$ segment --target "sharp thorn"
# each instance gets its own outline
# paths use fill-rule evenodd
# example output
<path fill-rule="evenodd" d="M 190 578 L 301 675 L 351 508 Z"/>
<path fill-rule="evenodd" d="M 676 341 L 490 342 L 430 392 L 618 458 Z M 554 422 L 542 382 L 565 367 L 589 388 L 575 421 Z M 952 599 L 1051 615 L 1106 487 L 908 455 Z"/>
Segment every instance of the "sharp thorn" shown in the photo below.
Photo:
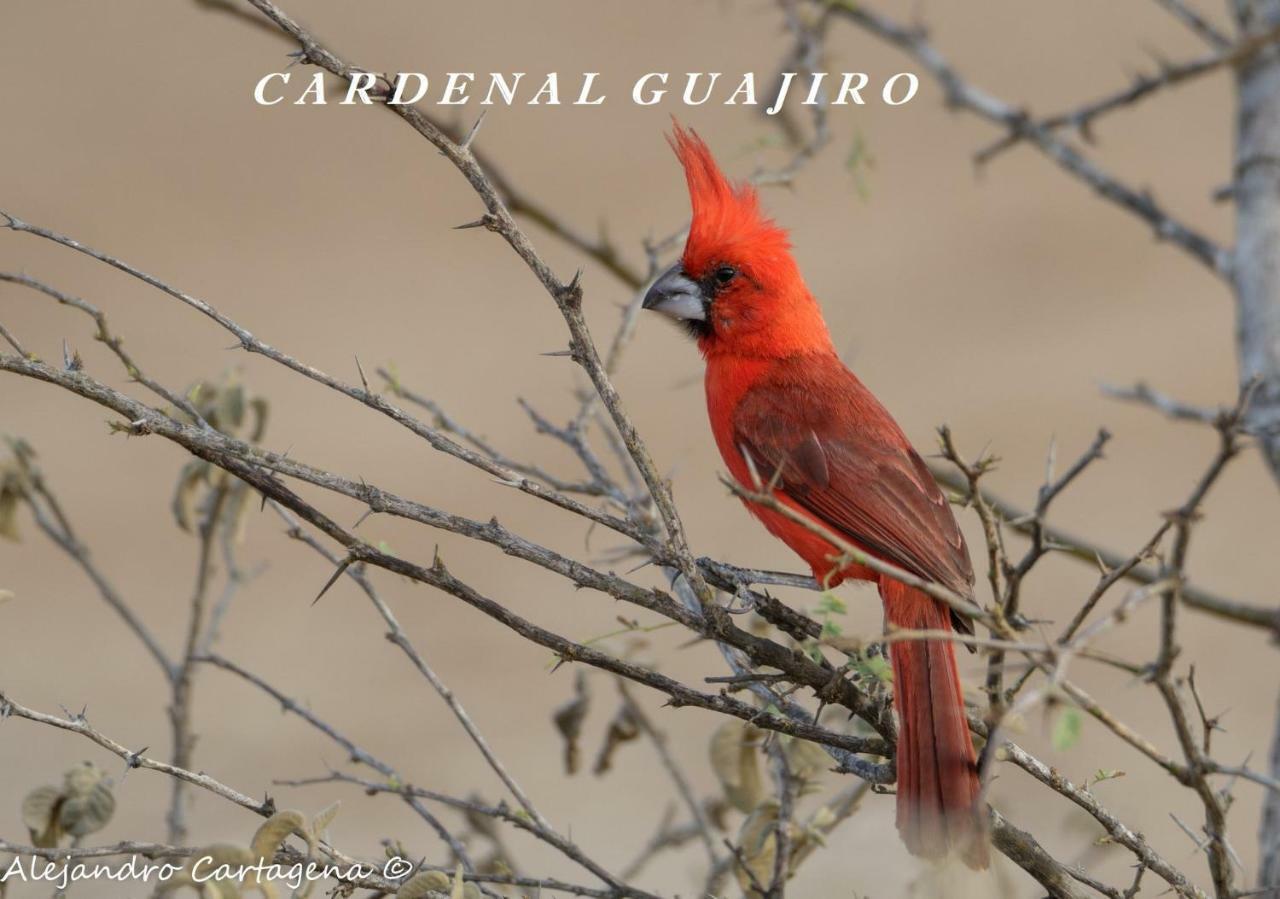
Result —
<path fill-rule="evenodd" d="M 366 394 L 370 394 L 373 392 L 370 389 L 368 381 L 358 356 L 353 354 L 356 365 Z"/>
<path fill-rule="evenodd" d="M 460 145 L 461 149 L 465 150 L 469 150 L 485 119 L 488 109 L 482 111 Z"/>
<path fill-rule="evenodd" d="M 313 607 L 346 571 L 354 560 L 349 554 L 340 564 L 313 601 L 312 603 Z"/>

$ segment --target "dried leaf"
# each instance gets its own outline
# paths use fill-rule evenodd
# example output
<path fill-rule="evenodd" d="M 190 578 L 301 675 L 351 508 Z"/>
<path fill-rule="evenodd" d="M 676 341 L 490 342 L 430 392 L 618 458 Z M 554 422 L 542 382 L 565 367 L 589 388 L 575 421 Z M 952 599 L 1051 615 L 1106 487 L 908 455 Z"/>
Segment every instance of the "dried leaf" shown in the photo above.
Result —
<path fill-rule="evenodd" d="M 61 790 L 50 784 L 35 789 L 24 798 L 21 809 L 22 820 L 28 829 L 33 845 L 43 848 L 51 848 L 57 845 L 61 835 L 58 823 L 58 809 L 62 799 Z"/>
<path fill-rule="evenodd" d="M 269 403 L 261 397 L 252 399 L 249 404 L 254 416 L 254 423 L 247 439 L 252 443 L 258 443 L 263 438 L 268 421 Z"/>
<path fill-rule="evenodd" d="M 260 859 L 272 859 L 288 837 L 295 834 L 307 841 L 308 855 L 313 855 L 316 848 L 316 840 L 303 813 L 295 810 L 284 810 L 276 813 L 269 818 L 259 827 L 250 844 L 251 851 Z"/>
<path fill-rule="evenodd" d="M 316 849 L 316 838 L 310 827 L 307 818 L 298 810 L 282 810 L 273 815 L 259 827 L 251 842 L 251 850 L 258 860 L 270 862 L 289 836 L 295 834 L 306 841 L 308 857 L 314 856 Z M 269 882 L 255 875 L 254 885 L 266 898 L 271 899 L 274 891 Z M 304 899 L 312 892 L 317 881 L 309 879 L 304 886 L 295 892 L 295 896 Z"/>
<path fill-rule="evenodd" d="M 607 730 L 604 741 L 596 760 L 593 771 L 597 775 L 602 775 L 611 769 L 614 755 L 620 746 L 637 738 L 640 734 L 640 727 L 629 705 L 624 704 L 611 721 Z"/>
<path fill-rule="evenodd" d="M 473 808 L 467 808 L 464 812 L 465 819 L 472 830 L 496 843 L 500 841 L 499 831 L 492 817 L 482 813 Z M 479 794 L 473 793 L 467 797 L 468 801 L 477 805 L 484 805 L 483 798 Z"/>
<path fill-rule="evenodd" d="M 432 893 L 441 894 L 450 889 L 451 879 L 441 871 L 429 871 L 417 874 L 404 883 L 399 889 L 396 894 L 397 899 L 424 899 Z"/>
<path fill-rule="evenodd" d="M 819 745 L 809 741 L 796 738 L 785 738 L 783 748 L 791 774 L 805 786 L 810 785 L 832 768 L 833 762 L 831 758 Z"/>
<path fill-rule="evenodd" d="M 207 484 L 210 470 L 209 463 L 202 460 L 189 461 L 180 471 L 178 483 L 171 504 L 171 508 L 177 525 L 185 532 L 192 533 L 195 529 L 197 500 L 201 486 Z"/>
<path fill-rule="evenodd" d="M 553 723 L 565 741 L 564 760 L 566 772 L 571 775 L 577 772 L 579 764 L 579 740 L 583 723 L 589 710 L 590 700 L 585 674 L 581 671 L 577 671 L 574 683 L 575 697 L 554 711 L 553 716 Z"/>
<path fill-rule="evenodd" d="M 248 519 L 248 514 L 255 506 L 249 502 L 252 490 L 247 484 L 241 481 L 236 481 L 231 488 L 222 518 L 223 531 L 232 542 L 238 545 L 243 543 Z"/>
<path fill-rule="evenodd" d="M 746 898 L 759 899 L 761 892 L 753 887 L 754 882 L 768 887 L 772 879 L 777 850 L 777 837 L 778 805 L 775 800 L 767 800 L 759 805 L 745 820 L 739 832 L 738 843 L 740 854 L 740 863 L 734 866 L 735 874 Z"/>
<path fill-rule="evenodd" d="M 66 833 L 76 837 L 81 837 L 102 829 L 109 822 L 115 811 L 116 803 L 112 790 L 112 784 L 105 771 L 90 762 L 86 762 L 69 770 L 65 775 L 62 802 L 58 812 L 59 827 Z"/>
<path fill-rule="evenodd" d="M 339 800 L 334 802 L 314 817 L 311 824 L 311 831 L 317 840 L 323 839 L 327 839 L 327 830 L 329 826 L 336 817 L 341 808 L 341 801 Z"/>
<path fill-rule="evenodd" d="M 452 889 L 450 893 L 450 899 L 479 899 L 482 895 L 476 883 L 464 882 L 464 874 L 463 865 L 459 862 L 456 868 Z"/>
<path fill-rule="evenodd" d="M 245 407 L 245 397 L 243 387 L 238 384 L 219 391 L 217 411 L 216 415 L 220 429 L 232 433 L 238 432 L 243 422 Z"/>
<path fill-rule="evenodd" d="M 741 811 L 749 813 L 758 806 L 764 794 L 758 756 L 759 730 L 742 722 L 726 721 L 713 734 L 710 746 L 710 758 L 713 769 L 730 804 Z"/>
<path fill-rule="evenodd" d="M 812 814 L 810 826 L 824 831 L 835 825 L 839 820 L 833 810 L 824 804 Z"/>
<path fill-rule="evenodd" d="M 0 537 L 16 542 L 21 538 L 17 528 L 17 515 L 19 495 L 15 492 L 7 490 L 0 490 Z"/>

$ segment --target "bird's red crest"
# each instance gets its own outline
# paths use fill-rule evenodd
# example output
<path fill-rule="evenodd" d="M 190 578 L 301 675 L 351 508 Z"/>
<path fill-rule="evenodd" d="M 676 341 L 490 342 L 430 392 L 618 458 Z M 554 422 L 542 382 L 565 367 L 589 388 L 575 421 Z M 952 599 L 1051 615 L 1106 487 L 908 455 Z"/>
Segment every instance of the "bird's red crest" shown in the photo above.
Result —
<path fill-rule="evenodd" d="M 723 173 L 705 142 L 694 132 L 676 123 L 669 141 L 684 169 L 692 208 L 692 220 L 683 258 L 686 271 L 700 273 L 722 258 L 748 258 L 763 267 L 789 257 L 789 242 L 786 232 L 761 213 L 756 190 L 748 183 L 732 183 Z"/>

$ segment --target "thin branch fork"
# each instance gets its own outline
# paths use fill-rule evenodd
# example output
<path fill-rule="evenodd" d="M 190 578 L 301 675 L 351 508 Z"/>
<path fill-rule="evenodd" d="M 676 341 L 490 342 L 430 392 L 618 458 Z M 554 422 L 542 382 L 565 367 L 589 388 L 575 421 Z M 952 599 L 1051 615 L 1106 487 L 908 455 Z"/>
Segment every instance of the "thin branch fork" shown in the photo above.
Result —
<path fill-rule="evenodd" d="M 89 740 L 126 762 L 126 770 L 149 769 L 186 782 L 205 790 L 263 817 L 268 817 L 276 812 L 274 802 L 269 797 L 262 801 L 256 800 L 220 782 L 206 774 L 189 771 L 144 755 L 145 750 L 131 750 L 91 726 L 84 712 L 58 717 L 28 708 L 0 690 L 0 722 L 7 718 L 15 717 L 74 733 Z"/>
<path fill-rule="evenodd" d="M 1203 234 L 1172 216 L 1146 192 L 1128 186 L 1020 110 L 1000 99 L 973 86 L 938 52 L 922 29 L 906 26 L 853 0 L 813 0 L 830 5 L 836 15 L 905 52 L 923 66 L 939 85 L 949 106 L 972 113 L 1025 140 L 1064 170 L 1093 189 L 1099 196 L 1137 216 L 1148 224 L 1159 238 L 1170 241 L 1224 279 L 1230 276 L 1232 265 L 1231 253 Z"/>
<path fill-rule="evenodd" d="M 379 412 L 426 441 L 435 449 L 459 459 L 496 477 L 503 483 L 637 540 L 643 543 L 644 535 L 630 523 L 580 502 L 504 466 L 484 453 L 468 449 L 368 390 L 345 383 L 267 343 L 207 302 L 180 290 L 124 261 L 89 247 L 72 238 L 26 222 L 0 209 L 12 230 L 42 238 L 82 253 L 121 271 L 170 296 L 213 320 L 234 336 L 245 351 L 258 354 Z"/>
<path fill-rule="evenodd" d="M 331 522 L 321 521 L 314 517 L 310 516 L 310 510 L 300 510 L 296 504 L 286 503 L 300 514 L 307 518 L 308 522 L 318 527 L 329 536 L 353 550 L 353 561 L 357 563 L 368 561 L 372 564 L 384 563 L 382 567 L 387 567 L 391 570 L 396 570 L 395 565 L 403 562 L 390 557 L 380 559 L 368 554 L 365 548 L 348 533 L 334 526 L 330 527 Z M 279 487 L 272 483 L 270 478 L 262 472 L 261 468 L 254 461 L 242 459 L 233 455 L 224 460 L 229 469 L 252 483 L 264 484 L 268 487 Z M 575 300 L 571 289 L 566 296 L 560 297 L 553 291 L 553 298 L 557 298 L 557 305 L 561 305 L 561 299 L 567 305 L 572 306 Z M 138 426 L 140 433 L 151 426 L 153 419 L 139 419 L 142 423 Z M 465 138 L 458 148 L 462 153 L 470 153 L 469 142 Z M 284 493 L 273 492 L 272 496 L 280 496 L 283 503 L 291 498 Z M 303 55 L 305 59 L 311 52 L 304 43 Z M 569 285 L 560 285 L 567 288 L 576 288 L 576 282 Z M 580 290 L 575 301 L 580 305 L 581 299 Z M 511 235 L 505 235 L 509 241 L 513 241 Z M 571 335 L 573 332 L 573 323 L 570 322 Z M 443 573 L 443 565 L 439 565 L 439 571 Z M 1026 849 L 1027 845 L 1024 841 L 1021 845 Z M 714 617 L 714 612 L 708 610 L 710 614 Z M 680 546 L 679 541 L 675 541 L 676 545 Z M 468 173 L 464 169 L 464 175 Z M 367 387 L 364 393 L 368 393 Z M 574 347 L 575 353 L 578 348 Z M 257 481 L 251 480 L 256 477 Z M 260 5 L 255 2 L 255 6 Z"/>
<path fill-rule="evenodd" d="M 1109 572 L 1119 572 L 1115 580 L 1127 580 L 1148 584 L 1160 579 L 1163 575 L 1159 570 L 1144 564 L 1145 552 L 1128 557 L 1064 529 L 1046 523 L 1043 527 L 1044 538 L 1057 551 L 1096 568 L 1100 563 Z M 1274 607 L 1254 605 L 1184 582 L 1181 601 L 1187 606 L 1223 619 L 1270 631 L 1280 637 L 1280 602 Z M 1030 535 L 1033 512 L 983 488 L 980 496 L 1007 527 L 1021 534 Z M 954 490 L 965 492 L 968 488 L 967 479 L 949 466 L 931 465 L 930 469 L 939 482 Z"/>
<path fill-rule="evenodd" d="M 439 560 L 429 569 L 371 547 L 323 515 L 260 469 L 265 457 L 245 445 L 217 433 L 208 434 L 171 419 L 92 380 L 80 372 L 66 372 L 13 356 L 0 355 L 0 368 L 54 383 L 110 408 L 133 421 L 142 421 L 138 433 L 154 433 L 178 443 L 199 457 L 231 472 L 264 494 L 276 500 L 346 548 L 353 562 L 366 562 L 439 588 L 474 606 L 527 638 L 558 653 L 567 661 L 582 661 L 666 692 L 674 705 L 692 705 L 724 712 L 767 728 L 856 752 L 867 751 L 864 740 L 770 715 L 727 697 L 700 693 L 656 672 L 649 671 L 539 628 L 450 575 Z M 721 616 L 706 624 L 659 601 L 659 594 L 651 591 L 631 592 L 620 579 L 613 579 L 614 586 L 655 609 L 665 608 L 679 620 L 686 620 L 696 630 L 715 627 L 709 634 L 716 639 L 731 640 L 758 654 L 762 664 L 778 664 L 791 670 L 800 681 L 824 687 L 829 679 L 818 665 L 779 646 L 741 631 Z M 591 570 L 574 562 L 574 569 L 584 575 Z M 854 711 L 862 706 L 854 701 Z M 846 695 L 841 702 L 853 701 Z"/>
<path fill-rule="evenodd" d="M 1232 40 L 1191 6 L 1188 0 L 1155 0 L 1155 2 L 1176 18 L 1194 33 L 1211 46 L 1221 50 L 1228 48 L 1232 45 Z"/>
<path fill-rule="evenodd" d="M 392 611 L 360 568 L 343 565 L 342 570 L 362 589 L 388 628 L 387 639 L 401 650 L 430 685 L 441 697 L 494 772 L 533 821 L 549 830 L 550 826 L 537 810 L 494 751 L 454 693 L 427 663 L 410 640 Z M 297 519 L 283 506 L 273 500 L 269 503 L 288 526 L 288 535 L 309 546 L 334 566 L 341 566 L 341 561 L 302 528 Z"/>
<path fill-rule="evenodd" d="M 1246 36 L 1234 44 L 1207 55 L 1180 64 L 1162 64 L 1157 75 L 1138 75 L 1129 86 L 1066 111 L 1039 119 L 1038 126 L 1049 131 L 1067 127 L 1075 128 L 1089 142 L 1095 140 L 1092 129 L 1096 120 L 1112 112 L 1135 104 L 1153 94 L 1223 69 L 1239 67 L 1280 38 L 1280 28 L 1275 28 Z M 1025 133 L 1012 133 L 976 154 L 979 162 L 986 162 L 1026 137 Z"/>
<path fill-rule="evenodd" d="M 199 660 L 236 675 L 268 695 L 286 710 L 298 716 L 345 750 L 352 759 L 378 772 L 395 784 L 402 784 L 405 780 L 396 770 L 364 749 L 313 712 L 260 677 L 221 656 L 209 655 Z M 629 887 L 589 857 L 575 844 L 552 829 L 530 804 L 522 814 L 510 813 L 500 816 L 514 823 L 522 820 L 524 828 L 593 874 L 614 891 L 612 895 L 637 899 L 658 899 L 651 894 Z M 471 873 L 475 870 L 462 843 L 442 826 L 436 817 L 428 812 L 418 800 L 423 797 L 411 790 L 391 788 L 387 791 L 397 794 L 438 832 Z M 425 798 L 442 799 L 442 794 L 430 794 Z M 516 786 L 514 792 L 523 799 L 523 792 Z M 458 800 L 453 800 L 454 807 L 461 807 Z"/>
<path fill-rule="evenodd" d="M 1216 894 L 1220 897 L 1230 897 L 1234 891 L 1235 861 L 1226 833 L 1227 799 L 1208 782 L 1205 760 L 1208 754 L 1194 734 L 1178 688 L 1171 677 L 1172 667 L 1179 650 L 1176 640 L 1176 621 L 1180 598 L 1181 577 L 1186 565 L 1193 525 L 1205 498 L 1228 464 L 1239 453 L 1241 432 L 1252 397 L 1260 385 L 1257 378 L 1242 387 L 1236 406 L 1221 415 L 1215 425 L 1219 435 L 1219 449 L 1208 469 L 1187 500 L 1172 516 L 1174 533 L 1173 547 L 1166 568 L 1174 582 L 1162 595 L 1160 643 L 1157 657 L 1152 666 L 1152 680 L 1166 705 L 1185 759 L 1186 784 L 1196 792 L 1204 808 L 1207 842 L 1205 847 Z"/>
<path fill-rule="evenodd" d="M 27 707 L 0 691 L 0 724 L 10 718 L 18 718 L 74 733 L 89 740 L 124 761 L 127 772 L 134 769 L 149 769 L 189 783 L 265 818 L 275 814 L 277 809 L 270 795 L 259 802 L 202 772 L 193 772 L 144 756 L 145 750 L 132 751 L 90 725 L 84 713 L 57 717 Z M 346 869 L 362 863 L 322 840 L 318 845 L 330 859 Z M 360 884 L 393 893 L 400 885 L 381 877 Z M 141 854 L 150 849 L 163 853 L 168 847 L 157 844 L 139 844 Z M 74 852 L 75 848 L 56 848 L 59 860 Z M 7 842 L 0 844 L 26 855 L 26 848 Z M 108 855 L 112 852 L 89 847 L 90 851 Z M 43 857 L 43 850 L 33 854 Z"/>
<path fill-rule="evenodd" d="M 262 478 L 254 467 L 241 464 L 233 465 L 228 463 L 228 468 L 243 478 L 247 479 L 261 489 L 271 490 L 272 489 L 278 489 L 278 485 L 271 483 L 269 479 Z M 330 522 L 311 516 L 312 524 L 316 524 L 322 528 L 329 528 L 329 534 L 345 543 L 350 542 L 352 547 L 358 547 L 356 540 L 343 533 Z M 387 567 L 391 570 L 395 570 L 404 574 L 421 576 L 421 572 L 410 569 L 406 569 L 399 560 L 394 560 L 394 563 L 375 556 L 370 556 L 367 560 Z M 147 420 L 147 430 L 151 430 L 151 432 L 160 433 L 165 429 L 173 425 L 164 423 L 164 421 L 156 420 L 154 424 Z M 74 379 L 84 379 L 84 375 L 80 373 L 59 373 L 59 377 Z M 758 724 L 762 724 L 768 727 L 771 722 L 759 720 L 758 716 L 751 708 L 751 717 Z M 300 511 L 300 513 L 306 516 L 311 514 L 311 510 L 304 508 L 294 508 L 294 511 Z M 146 412 L 141 412 L 140 418 L 146 421 Z M 9 360 L 4 359 L 0 361 L 0 365 L 8 364 Z M 125 412 L 141 411 L 137 410 L 125 409 Z M 796 731 L 802 735 L 806 734 Z M 140 407 L 140 409 L 145 409 L 145 407 Z M 30 365 L 39 365 L 37 364 L 27 364 Z M 811 735 L 809 739 L 813 739 Z"/>
<path fill-rule="evenodd" d="M 238 337 L 243 345 L 295 371 L 375 408 L 429 440 L 436 447 L 485 469 L 488 461 L 482 457 L 477 461 L 465 450 L 364 391 L 346 385 L 264 343 L 205 302 L 190 296 L 123 262 L 49 230 L 30 225 L 10 215 L 8 219 L 16 230 L 26 231 L 77 250 L 124 271 L 165 292 L 209 316 Z M 254 467 L 262 466 L 298 477 L 329 489 L 334 489 L 369 505 L 371 511 L 391 511 L 419 521 L 474 536 L 487 534 L 508 551 L 517 546 L 501 535 L 508 533 L 494 522 L 484 526 L 441 514 L 417 504 L 407 504 L 382 491 L 333 477 L 275 454 L 262 454 L 236 441 L 222 441 L 221 435 L 205 435 L 219 444 L 213 451 L 215 456 L 228 452 L 247 458 Z M 144 434 L 158 428 L 172 438 L 174 425 L 186 433 L 178 423 L 155 417 L 156 411 L 133 403 L 98 384 L 84 395 L 101 402 L 104 392 L 129 407 L 127 417 L 131 433 Z M 551 499 L 555 504 L 597 522 L 604 522 L 648 546 L 647 534 L 627 523 L 601 514 L 565 497 L 541 491 L 539 485 L 524 483 L 528 492 Z M 765 660 L 793 661 L 774 644 L 754 638 L 727 624 L 722 617 L 718 626 L 724 634 L 735 633 L 738 640 L 752 643 L 756 653 L 766 649 Z M 851 689 L 846 689 L 842 702 L 857 712 L 861 705 Z M 631 591 L 630 598 L 648 607 L 657 597 Z M 576 571 L 580 574 L 590 572 L 582 566 L 565 562 L 559 572 Z M 817 686 L 817 669 L 801 679 Z M 33 362 L 29 373 L 39 369 L 52 376 L 53 370 Z M 604 581 L 589 579 L 581 584 L 598 588 Z M 521 556 L 529 546 L 518 541 L 522 547 L 516 554 Z M 695 617 L 689 623 L 696 622 L 699 616 L 696 610 L 690 610 Z M 875 716 L 872 720 L 884 724 L 883 716 Z M 668 554 L 659 549 L 658 554 L 665 560 Z M 616 586 L 622 586 L 618 579 L 609 579 Z M 669 603 L 664 614 L 674 612 Z M 64 378 L 61 386 L 69 386 Z"/>
<path fill-rule="evenodd" d="M 484 205 L 491 229 L 500 235 L 533 272 L 557 306 L 568 327 L 572 357 L 587 374 L 644 481 L 663 522 L 677 567 L 695 588 L 704 603 L 711 602 L 711 592 L 698 571 L 668 487 L 628 415 L 591 338 L 582 309 L 583 295 L 579 274 L 567 282 L 561 281 L 542 259 L 511 214 L 495 186 L 482 169 L 471 148 L 455 142 L 414 106 L 383 104 L 407 122 L 443 154 L 467 180 Z M 257 9 L 298 42 L 301 58 L 348 82 L 356 73 L 366 71 L 343 61 L 270 0 L 248 0 Z"/>

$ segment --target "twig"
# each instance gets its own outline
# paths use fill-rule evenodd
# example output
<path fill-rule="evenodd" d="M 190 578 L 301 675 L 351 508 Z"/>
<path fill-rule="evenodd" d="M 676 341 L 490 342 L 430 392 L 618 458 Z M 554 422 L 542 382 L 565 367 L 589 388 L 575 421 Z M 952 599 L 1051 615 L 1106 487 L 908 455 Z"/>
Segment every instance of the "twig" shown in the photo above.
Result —
<path fill-rule="evenodd" d="M 264 817 L 268 817 L 275 812 L 274 802 L 269 797 L 260 802 L 249 797 L 205 774 L 193 772 L 143 755 L 146 750 L 131 750 L 92 727 L 84 713 L 68 714 L 64 717 L 57 717 L 25 707 L 4 693 L 0 691 L 0 721 L 13 716 L 80 735 L 125 761 L 127 769 L 150 769 L 198 787 Z"/>
<path fill-rule="evenodd" d="M 429 570 L 368 545 L 306 503 L 263 470 L 275 469 L 374 505 L 379 509 L 500 545 L 505 552 L 546 567 L 581 584 L 633 602 L 674 619 L 716 640 L 727 640 L 744 649 L 757 664 L 773 665 L 792 672 L 798 681 L 820 688 L 829 685 L 829 676 L 822 667 L 776 643 L 747 633 L 732 623 L 721 609 L 707 621 L 680 608 L 658 591 L 644 590 L 615 576 L 607 575 L 521 539 L 494 522 L 481 525 L 315 469 L 214 432 L 205 432 L 166 417 L 79 372 L 65 372 L 42 363 L 0 354 L 0 371 L 10 371 L 53 383 L 116 411 L 132 423 L 132 433 L 161 435 L 248 482 L 256 490 L 277 500 L 347 548 L 351 562 L 368 562 L 444 590 L 567 659 L 583 661 L 668 693 L 674 705 L 691 705 L 713 709 L 786 733 L 860 753 L 870 744 L 862 738 L 836 734 L 823 728 L 768 715 L 727 697 L 701 693 L 662 675 L 625 662 L 535 626 L 452 577 L 439 560 Z M 844 681 L 836 700 L 856 712 L 866 706 L 851 685 Z"/>
<path fill-rule="evenodd" d="M 130 377 L 185 413 L 202 426 L 208 426 L 201 414 L 186 397 L 169 389 L 143 372 L 130 354 L 124 349 L 122 339 L 112 332 L 105 314 L 92 303 L 65 293 L 40 280 L 20 273 L 0 272 L 0 280 L 24 286 L 52 298 L 62 305 L 79 310 L 89 316 L 96 325 L 94 339 L 105 345 L 119 360 Z M 16 225 L 10 226 L 19 231 Z"/>
<path fill-rule="evenodd" d="M 160 667 L 166 679 L 170 681 L 177 669 L 157 638 L 97 566 L 88 548 L 78 539 L 60 505 L 40 470 L 28 462 L 27 475 L 36 495 L 28 499 L 35 523 L 46 535 L 83 570 L 106 603 L 112 608 Z"/>
<path fill-rule="evenodd" d="M 328 776 L 278 781 L 279 785 L 298 786 L 332 783 L 345 783 L 358 786 L 368 794 L 387 794 L 397 796 L 411 804 L 425 799 L 454 809 L 500 820 L 526 832 L 557 849 L 569 859 L 585 867 L 608 884 L 609 889 L 598 894 L 593 892 L 583 895 L 599 895 L 624 899 L 658 899 L 653 894 L 627 885 L 620 879 L 608 874 L 596 863 L 585 856 L 580 848 L 566 838 L 534 821 L 528 816 L 511 810 L 504 805 L 487 805 L 478 801 L 462 799 L 435 791 L 418 788 L 395 779 L 387 783 L 377 782 L 333 770 Z M 507 882 L 502 880 L 490 880 L 496 884 Z"/>
<path fill-rule="evenodd" d="M 1231 39 L 1208 21 L 1205 17 L 1191 7 L 1186 0 L 1154 0 L 1162 7 L 1210 45 L 1220 50 L 1228 48 L 1232 45 Z"/>
<path fill-rule="evenodd" d="M 1026 113 L 971 85 L 945 59 L 930 42 L 924 30 L 903 25 L 852 0 L 814 0 L 830 4 L 837 15 L 910 55 L 937 81 L 949 106 L 970 112 L 1000 127 L 1012 135 L 1019 135 L 1064 170 L 1093 189 L 1099 196 L 1137 216 L 1151 226 L 1159 238 L 1171 241 L 1221 277 L 1228 277 L 1231 267 L 1230 253 L 1199 232 L 1174 218 L 1147 193 L 1128 186 L 1030 118 Z"/>
<path fill-rule="evenodd" d="M 1156 390 L 1144 382 L 1139 382 L 1130 387 L 1103 385 L 1103 392 L 1114 398 L 1152 407 L 1173 419 L 1212 425 L 1223 410 L 1186 404 Z"/>
<path fill-rule="evenodd" d="M 1077 786 L 1057 772 L 1027 754 L 1015 744 L 1006 741 L 999 751 L 1003 753 L 1020 768 L 1054 790 L 1070 799 L 1087 812 L 1103 827 L 1111 838 L 1131 851 L 1151 870 L 1166 881 L 1178 895 L 1200 899 L 1206 899 L 1205 894 L 1188 880 L 1186 876 L 1153 850 L 1142 836 L 1130 829 L 1098 802 L 1094 794 Z"/>
<path fill-rule="evenodd" d="M 680 799 L 689 811 L 695 825 L 697 835 L 702 841 L 706 849 L 710 866 L 715 867 L 720 861 L 711 825 L 701 803 L 698 799 L 688 778 L 672 752 L 665 734 L 656 727 L 641 705 L 634 699 L 626 682 L 618 678 L 616 682 L 624 704 L 632 718 L 652 743 L 662 765 L 667 772 Z"/>
<path fill-rule="evenodd" d="M 194 589 L 189 606 L 189 619 L 182 654 L 171 679 L 171 697 L 168 712 L 172 735 L 174 765 L 190 769 L 196 737 L 192 730 L 192 697 L 195 658 L 205 627 L 205 606 L 213 575 L 213 557 L 217 534 L 222 524 L 223 513 L 230 490 L 230 478 L 222 473 L 209 499 L 199 530 L 200 539 Z M 183 781 L 175 780 L 172 785 L 169 808 L 166 819 L 169 843 L 185 842 L 187 835 L 185 816 L 188 799 Z"/>
<path fill-rule="evenodd" d="M 490 767 L 532 820 L 540 827 L 548 831 L 552 829 L 493 750 L 458 698 L 429 665 L 404 632 L 394 614 L 362 570 L 349 566 L 345 573 L 360 586 L 388 628 L 387 639 L 399 648 L 445 703 Z M 309 546 L 332 564 L 337 565 L 340 561 L 318 541 L 304 531 L 295 517 L 277 502 L 272 501 L 271 505 L 289 527 L 287 534 Z"/>
<path fill-rule="evenodd" d="M 221 656 L 213 654 L 193 658 L 194 662 L 209 664 L 234 674 L 269 695 L 280 704 L 282 710 L 296 715 L 344 749 L 353 761 L 363 764 L 396 781 L 400 781 L 402 777 L 391 766 L 369 753 L 303 706 L 283 693 L 261 678 Z M 465 847 L 428 809 L 411 797 L 405 797 L 406 802 L 437 834 L 464 866 L 467 871 L 476 870 Z"/>
<path fill-rule="evenodd" d="M 1099 561 L 1109 570 L 1125 569 L 1122 578 L 1142 583 L 1151 583 L 1163 577 L 1157 569 L 1131 562 L 1131 557 L 1123 555 L 1058 527 L 1045 525 L 1044 537 L 1059 552 L 1096 567 Z M 1224 619 L 1271 631 L 1280 636 L 1280 604 L 1273 608 L 1251 605 L 1186 583 L 1182 590 L 1182 600 L 1185 605 Z M 1030 511 L 983 490 L 983 498 L 1013 531 L 1030 534 Z M 931 470 L 940 482 L 956 490 L 968 489 L 964 477 L 948 467 L 931 466 Z"/>
<path fill-rule="evenodd" d="M 622 402 L 598 354 L 583 315 L 583 295 L 579 274 L 566 282 L 558 278 L 534 248 L 503 201 L 502 196 L 481 167 L 471 148 L 456 143 L 413 105 L 386 105 L 432 144 L 461 172 L 485 206 L 485 228 L 501 235 L 542 284 L 560 312 L 569 330 L 571 355 L 592 382 L 637 467 L 663 521 L 676 565 L 694 586 L 704 602 L 710 601 L 710 589 L 704 584 L 689 551 L 684 530 L 666 484 L 635 427 L 622 407 Z M 270 0 L 248 0 L 251 4 L 299 42 L 300 58 L 348 82 L 359 69 L 346 63 Z"/>
<path fill-rule="evenodd" d="M 61 862 L 91 858 L 101 858 L 121 856 L 138 856 L 150 859 L 191 857 L 201 850 L 194 848 L 155 843 L 124 841 L 108 846 L 68 847 L 38 847 L 15 843 L 0 838 L 0 852 L 7 852 L 21 857 L 40 858 L 50 861 Z"/>
<path fill-rule="evenodd" d="M 1092 126 L 1097 119 L 1116 110 L 1130 106 L 1161 90 L 1185 83 L 1199 77 L 1222 69 L 1243 65 L 1254 55 L 1280 38 L 1280 27 L 1263 33 L 1248 36 L 1237 43 L 1205 56 L 1178 64 L 1163 64 L 1156 75 L 1140 75 L 1127 87 L 1081 105 L 1068 111 L 1042 118 L 1038 123 L 1039 127 L 1048 130 L 1070 127 L 1076 128 L 1087 141 L 1093 141 Z M 977 157 L 984 162 L 1013 145 L 1025 136 L 1025 132 L 1013 133 L 980 152 Z"/>

